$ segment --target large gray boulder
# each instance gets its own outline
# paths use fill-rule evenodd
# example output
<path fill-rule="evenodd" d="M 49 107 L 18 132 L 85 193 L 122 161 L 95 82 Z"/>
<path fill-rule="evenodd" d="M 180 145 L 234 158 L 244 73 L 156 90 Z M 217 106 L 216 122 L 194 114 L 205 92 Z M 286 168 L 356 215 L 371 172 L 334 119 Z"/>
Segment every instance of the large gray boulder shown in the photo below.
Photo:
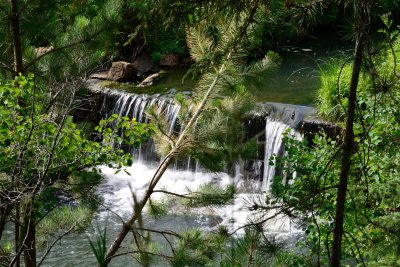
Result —
<path fill-rule="evenodd" d="M 108 72 L 107 77 L 108 80 L 117 81 L 119 82 L 124 81 L 131 81 L 136 80 L 137 76 L 137 71 L 134 65 L 131 63 L 126 62 L 122 61 L 117 61 L 119 62 L 113 62 L 111 67 Z"/>

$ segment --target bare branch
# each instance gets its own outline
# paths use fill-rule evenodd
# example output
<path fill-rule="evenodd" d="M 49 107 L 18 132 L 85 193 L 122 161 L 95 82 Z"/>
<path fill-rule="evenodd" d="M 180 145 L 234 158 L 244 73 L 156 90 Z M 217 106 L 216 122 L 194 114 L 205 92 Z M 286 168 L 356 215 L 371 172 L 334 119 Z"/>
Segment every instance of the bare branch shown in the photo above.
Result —
<path fill-rule="evenodd" d="M 1 61 L 0 62 L 0 69 L 4 69 L 10 72 L 11 72 L 11 73 L 14 77 L 16 74 L 16 73 L 13 68 L 8 65 L 5 63 Z"/>

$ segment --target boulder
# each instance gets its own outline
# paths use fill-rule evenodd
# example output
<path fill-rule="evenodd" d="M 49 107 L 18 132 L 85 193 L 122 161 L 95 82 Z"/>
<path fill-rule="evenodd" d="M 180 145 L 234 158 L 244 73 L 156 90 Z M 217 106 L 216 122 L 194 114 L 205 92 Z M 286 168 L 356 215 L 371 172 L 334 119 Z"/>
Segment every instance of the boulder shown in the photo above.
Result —
<path fill-rule="evenodd" d="M 138 86 L 138 87 L 142 87 L 149 86 L 153 85 L 154 82 L 160 78 L 160 74 L 159 73 L 155 73 L 151 75 L 144 79 Z"/>
<path fill-rule="evenodd" d="M 143 52 L 134 60 L 132 64 L 136 70 L 139 76 L 140 76 L 149 72 L 153 69 L 153 63 L 151 55 L 147 52 Z"/>
<path fill-rule="evenodd" d="M 113 62 L 111 67 L 108 72 L 107 79 L 109 80 L 121 82 L 119 81 L 131 81 L 136 79 L 137 73 L 137 72 L 133 64 L 127 62 L 121 61 L 117 62 Z"/>
<path fill-rule="evenodd" d="M 160 58 L 159 65 L 165 67 L 173 67 L 178 65 L 179 63 L 179 56 L 171 53 L 169 53 L 164 55 Z"/>

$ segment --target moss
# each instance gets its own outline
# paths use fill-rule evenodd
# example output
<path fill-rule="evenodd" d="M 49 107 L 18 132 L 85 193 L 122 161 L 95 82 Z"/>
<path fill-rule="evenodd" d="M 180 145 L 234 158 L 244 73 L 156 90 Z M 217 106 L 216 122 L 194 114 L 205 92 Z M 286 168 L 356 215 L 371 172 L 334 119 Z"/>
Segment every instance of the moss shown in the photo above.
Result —
<path fill-rule="evenodd" d="M 113 89 L 125 91 L 130 93 L 143 94 L 163 94 L 167 93 L 172 89 L 178 92 L 187 91 L 192 91 L 195 85 L 196 81 L 187 77 L 184 81 L 182 80 L 187 70 L 182 68 L 165 71 L 160 71 L 160 78 L 156 81 L 155 81 L 154 85 L 142 87 L 138 87 L 136 83 L 123 83 L 107 81 L 102 81 L 99 85 L 103 87 Z"/>

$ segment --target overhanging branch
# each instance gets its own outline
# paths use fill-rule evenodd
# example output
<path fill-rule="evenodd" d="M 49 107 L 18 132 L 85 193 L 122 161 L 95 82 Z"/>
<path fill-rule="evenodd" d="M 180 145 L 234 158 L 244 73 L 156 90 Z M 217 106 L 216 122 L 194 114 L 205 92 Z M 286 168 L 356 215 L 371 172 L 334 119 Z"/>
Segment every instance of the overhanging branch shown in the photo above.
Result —
<path fill-rule="evenodd" d="M 40 55 L 35 57 L 34 61 L 31 62 L 27 64 L 24 68 L 24 73 L 38 61 L 44 57 L 52 53 L 56 52 L 69 48 L 82 44 L 92 41 L 95 37 L 99 35 L 103 30 L 99 30 L 89 37 L 67 45 L 55 48 L 52 49 Z"/>

